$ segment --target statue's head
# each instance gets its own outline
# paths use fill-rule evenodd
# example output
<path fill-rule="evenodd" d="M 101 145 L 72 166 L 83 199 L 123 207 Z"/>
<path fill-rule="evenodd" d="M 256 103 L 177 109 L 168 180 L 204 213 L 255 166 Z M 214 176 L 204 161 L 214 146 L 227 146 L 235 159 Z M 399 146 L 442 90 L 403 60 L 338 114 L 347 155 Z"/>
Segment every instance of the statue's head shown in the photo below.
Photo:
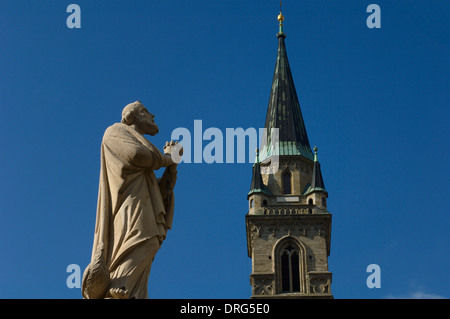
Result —
<path fill-rule="evenodd" d="M 140 101 L 137 101 L 126 105 L 122 112 L 122 123 L 132 127 L 137 131 L 142 134 L 148 134 L 154 136 L 159 132 L 159 128 L 154 121 L 155 116 L 148 111 L 142 104 Z"/>

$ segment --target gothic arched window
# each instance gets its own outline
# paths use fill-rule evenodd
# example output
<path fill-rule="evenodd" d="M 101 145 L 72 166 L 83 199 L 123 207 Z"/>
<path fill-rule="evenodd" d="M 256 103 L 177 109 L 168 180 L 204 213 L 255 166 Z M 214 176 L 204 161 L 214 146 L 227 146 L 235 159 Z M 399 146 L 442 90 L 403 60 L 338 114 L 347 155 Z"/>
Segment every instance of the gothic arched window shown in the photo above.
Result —
<path fill-rule="evenodd" d="M 281 290 L 284 292 L 300 292 L 300 273 L 299 269 L 300 259 L 299 252 L 298 248 L 291 244 L 290 244 L 281 251 Z"/>
<path fill-rule="evenodd" d="M 282 175 L 283 191 L 284 194 L 291 194 L 291 174 L 289 171 L 285 171 Z"/>

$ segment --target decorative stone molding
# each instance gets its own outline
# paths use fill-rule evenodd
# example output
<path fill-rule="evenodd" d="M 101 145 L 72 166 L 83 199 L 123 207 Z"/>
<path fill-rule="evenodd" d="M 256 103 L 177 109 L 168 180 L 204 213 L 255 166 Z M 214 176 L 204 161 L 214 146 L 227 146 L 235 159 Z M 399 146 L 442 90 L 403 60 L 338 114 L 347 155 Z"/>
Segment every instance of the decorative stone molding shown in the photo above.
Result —
<path fill-rule="evenodd" d="M 266 274 L 251 274 L 250 277 L 250 283 L 252 287 L 252 294 L 253 296 L 260 295 L 273 295 L 274 291 L 273 292 L 274 282 L 274 274 L 270 273 Z"/>
<path fill-rule="evenodd" d="M 328 272 L 308 272 L 307 277 L 307 281 L 308 285 L 309 293 L 316 294 L 331 294 L 331 289 L 332 273 Z"/>
<path fill-rule="evenodd" d="M 307 206 L 299 208 L 300 207 L 294 207 L 285 206 L 281 207 L 267 207 L 263 209 L 263 214 L 266 215 L 289 215 L 308 214 L 312 214 L 313 212 L 313 206 Z"/>
<path fill-rule="evenodd" d="M 314 238 L 314 236 L 318 236 L 326 238 L 328 233 L 328 230 L 326 225 L 322 223 L 310 223 L 306 225 L 301 225 L 294 223 L 287 224 L 279 222 L 275 222 L 270 225 L 261 225 L 259 228 L 252 224 L 251 228 L 250 228 L 252 239 L 262 237 L 266 238 L 268 236 L 276 237 L 281 238 L 282 236 L 291 235 L 302 236 Z"/>
<path fill-rule="evenodd" d="M 249 223 L 249 228 L 251 235 L 251 237 L 252 239 L 260 237 L 260 227 L 258 227 L 252 223 Z"/>

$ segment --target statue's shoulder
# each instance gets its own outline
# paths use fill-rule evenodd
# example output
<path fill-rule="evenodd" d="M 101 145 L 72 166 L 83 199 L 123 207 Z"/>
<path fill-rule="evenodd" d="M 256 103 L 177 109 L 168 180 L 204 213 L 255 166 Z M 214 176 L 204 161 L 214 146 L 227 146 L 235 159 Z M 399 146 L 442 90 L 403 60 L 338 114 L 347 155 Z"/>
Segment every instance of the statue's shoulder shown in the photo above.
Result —
<path fill-rule="evenodd" d="M 125 131 L 127 130 L 126 127 L 128 126 L 122 123 L 114 123 L 114 124 L 108 127 L 105 131 L 105 133 L 115 132 L 120 131 Z"/>
<path fill-rule="evenodd" d="M 129 126 L 125 124 L 121 123 L 115 123 L 107 128 L 105 131 L 102 142 L 112 148 L 115 145 L 123 145 L 124 141 L 130 145 L 139 145 L 144 143 L 142 141 L 143 137 Z"/>
<path fill-rule="evenodd" d="M 107 138 L 116 136 L 121 135 L 119 136 L 128 135 L 129 133 L 129 129 L 128 131 L 127 125 L 120 123 L 116 123 L 110 126 L 106 129 L 104 134 L 104 138 Z"/>

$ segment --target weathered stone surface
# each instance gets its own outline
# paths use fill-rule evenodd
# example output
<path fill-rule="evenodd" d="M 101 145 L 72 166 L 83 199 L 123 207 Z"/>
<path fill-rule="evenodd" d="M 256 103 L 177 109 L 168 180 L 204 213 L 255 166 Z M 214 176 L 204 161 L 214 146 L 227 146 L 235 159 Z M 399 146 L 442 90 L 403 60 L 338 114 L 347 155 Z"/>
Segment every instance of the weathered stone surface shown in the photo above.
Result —
<path fill-rule="evenodd" d="M 147 285 L 152 262 L 172 225 L 174 209 L 174 197 L 173 190 L 176 182 L 177 166 L 170 156 L 180 149 L 176 143 L 167 142 L 162 153 L 144 137 L 143 134 L 156 135 L 159 130 L 154 120 L 154 116 L 138 101 L 126 106 L 122 113 L 122 121 L 107 128 L 103 137 L 101 148 L 101 164 L 96 222 L 91 262 L 88 266 L 83 277 L 82 292 L 84 298 L 148 298 Z M 166 168 L 161 178 L 157 179 L 153 171 L 164 167 Z"/>

